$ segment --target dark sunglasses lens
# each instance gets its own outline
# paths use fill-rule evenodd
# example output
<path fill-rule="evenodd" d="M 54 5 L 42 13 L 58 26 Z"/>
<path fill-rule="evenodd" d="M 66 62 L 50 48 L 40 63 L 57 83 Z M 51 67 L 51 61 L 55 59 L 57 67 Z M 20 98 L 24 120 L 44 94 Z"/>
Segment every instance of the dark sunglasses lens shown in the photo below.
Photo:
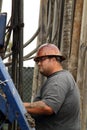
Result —
<path fill-rule="evenodd" d="M 42 61 L 48 58 L 47 56 L 42 56 L 44 57 L 38 57 L 34 59 L 35 63 L 36 61 L 37 63 Z"/>
<path fill-rule="evenodd" d="M 38 58 L 34 58 L 34 61 L 37 62 L 38 62 Z"/>
<path fill-rule="evenodd" d="M 33 60 L 37 63 L 43 60 L 41 59 L 43 58 L 38 58 L 40 57 L 36 58 Z"/>

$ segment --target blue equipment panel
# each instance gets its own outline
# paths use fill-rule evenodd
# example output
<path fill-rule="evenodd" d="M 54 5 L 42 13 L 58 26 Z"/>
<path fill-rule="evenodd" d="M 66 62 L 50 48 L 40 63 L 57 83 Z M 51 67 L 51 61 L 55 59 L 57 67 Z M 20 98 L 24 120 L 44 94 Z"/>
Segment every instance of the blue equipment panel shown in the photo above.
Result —
<path fill-rule="evenodd" d="M 3 47 L 4 45 L 4 41 L 5 35 L 6 25 L 7 13 L 0 13 L 0 47 Z"/>
<path fill-rule="evenodd" d="M 21 129 L 22 130 L 35 130 L 35 128 L 31 128 L 27 120 L 26 115 L 27 112 L 19 95 L 17 90 L 16 89 L 12 80 L 7 70 L 6 69 L 5 65 L 4 65 L 2 60 L 0 56 L 0 87 L 3 91 L 6 96 L 6 98 L 5 98 L 0 95 L 0 112 L 1 110 L 3 114 L 4 113 L 7 116 L 9 121 L 12 122 L 15 120 L 17 120 L 18 123 Z"/>

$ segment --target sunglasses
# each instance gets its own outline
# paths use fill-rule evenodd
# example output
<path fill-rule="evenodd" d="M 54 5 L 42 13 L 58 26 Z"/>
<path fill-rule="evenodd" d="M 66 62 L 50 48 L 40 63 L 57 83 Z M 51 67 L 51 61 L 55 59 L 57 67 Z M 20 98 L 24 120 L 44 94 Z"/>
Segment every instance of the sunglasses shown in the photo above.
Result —
<path fill-rule="evenodd" d="M 37 63 L 41 62 L 47 59 L 54 58 L 56 58 L 56 60 L 59 60 L 57 61 L 62 62 L 63 61 L 63 57 L 58 55 L 48 55 L 44 56 L 36 57 L 35 56 L 34 61 Z"/>

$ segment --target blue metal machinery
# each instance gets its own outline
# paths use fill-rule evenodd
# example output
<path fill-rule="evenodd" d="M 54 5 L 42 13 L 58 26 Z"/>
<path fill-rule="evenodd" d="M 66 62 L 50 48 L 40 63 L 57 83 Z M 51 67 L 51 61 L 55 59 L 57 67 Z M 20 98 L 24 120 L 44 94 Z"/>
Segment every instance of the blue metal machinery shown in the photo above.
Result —
<path fill-rule="evenodd" d="M 3 47 L 4 45 L 4 41 L 5 35 L 6 25 L 7 13 L 0 13 L 0 47 Z"/>
<path fill-rule="evenodd" d="M 23 105 L 22 101 L 19 95 L 17 90 L 16 89 L 12 80 L 7 70 L 6 69 L 5 65 L 4 65 L 2 60 L 0 56 L 0 87 L 3 92 L 4 92 L 5 96 L 0 95 L 0 110 L 8 121 L 11 123 L 12 123 L 16 120 L 17 121 L 19 126 L 21 130 L 35 130 L 35 128 L 31 128 L 31 127 L 28 121 L 26 116 L 27 114 L 27 112 L 24 106 Z M 0 125 L 2 125 L 1 123 Z"/>

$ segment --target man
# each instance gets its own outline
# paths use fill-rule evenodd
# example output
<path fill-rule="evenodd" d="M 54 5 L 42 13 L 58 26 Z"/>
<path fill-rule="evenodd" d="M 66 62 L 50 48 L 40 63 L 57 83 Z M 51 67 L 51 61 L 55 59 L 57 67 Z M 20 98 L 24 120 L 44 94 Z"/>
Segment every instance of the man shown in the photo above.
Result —
<path fill-rule="evenodd" d="M 80 130 L 80 96 L 78 88 L 71 74 L 66 70 L 64 70 L 61 64 L 62 61 L 66 59 L 64 57 L 61 53 L 57 47 L 53 44 L 47 43 L 48 44 L 43 44 L 38 50 L 35 58 L 34 59 L 35 62 L 37 63 L 40 73 L 47 77 L 47 79 L 43 86 L 41 88 L 34 100 L 34 102 L 30 103 L 24 103 L 25 106 L 28 112 L 33 115 L 36 125 L 36 130 Z"/>

